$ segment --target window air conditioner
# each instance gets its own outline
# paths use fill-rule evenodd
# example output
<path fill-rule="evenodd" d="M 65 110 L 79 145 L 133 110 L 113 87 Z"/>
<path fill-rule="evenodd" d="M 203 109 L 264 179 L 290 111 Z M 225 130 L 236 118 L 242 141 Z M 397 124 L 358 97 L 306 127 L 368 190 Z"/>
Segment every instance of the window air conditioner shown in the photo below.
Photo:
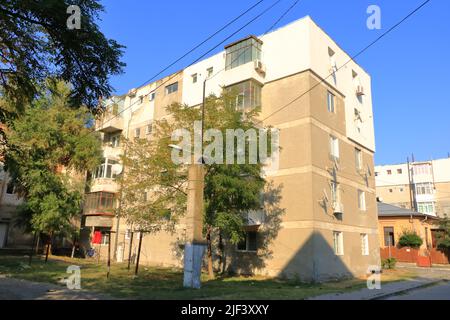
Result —
<path fill-rule="evenodd" d="M 364 90 L 363 86 L 359 85 L 358 85 L 356 89 L 356 92 L 357 96 L 361 96 L 364 95 Z"/>
<path fill-rule="evenodd" d="M 255 60 L 254 62 L 254 66 L 255 70 L 259 73 L 265 74 L 266 72 L 266 68 L 262 61 L 260 60 Z"/>
<path fill-rule="evenodd" d="M 333 202 L 332 206 L 333 210 L 334 213 L 337 214 L 342 214 L 344 210 L 343 204 L 339 202 Z"/>

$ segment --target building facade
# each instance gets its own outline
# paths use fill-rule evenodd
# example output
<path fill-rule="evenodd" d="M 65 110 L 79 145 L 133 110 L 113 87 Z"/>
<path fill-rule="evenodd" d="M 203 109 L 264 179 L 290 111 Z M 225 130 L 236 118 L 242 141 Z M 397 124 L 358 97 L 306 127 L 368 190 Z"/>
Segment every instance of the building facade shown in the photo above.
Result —
<path fill-rule="evenodd" d="M 399 164 L 378 166 L 375 168 L 376 176 L 377 195 L 383 202 L 406 208 L 415 210 L 425 214 L 443 217 L 445 215 L 450 215 L 450 158 L 406 163 Z"/>
<path fill-rule="evenodd" d="M 175 74 L 140 88 L 134 89 L 122 97 L 113 97 L 107 103 L 109 111 L 96 123 L 104 142 L 104 163 L 92 176 L 92 182 L 87 198 L 82 232 L 91 239 L 96 238 L 96 245 L 103 253 L 108 244 L 108 231 L 119 231 L 117 259 L 127 259 L 130 248 L 135 257 L 136 238 L 131 242 L 132 227 L 118 219 L 112 214 L 120 196 L 120 188 L 113 178 L 123 170 L 118 160 L 121 152 L 120 137 L 150 137 L 152 132 L 151 125 L 153 120 L 168 116 L 164 108 L 173 101 L 196 107 L 202 103 L 203 83 L 206 78 L 206 93 L 220 95 L 224 88 L 237 90 L 236 107 L 242 109 L 261 106 L 260 118 L 266 126 L 272 126 L 280 130 L 280 156 L 278 169 L 266 172 L 266 178 L 279 192 L 278 202 L 266 210 L 280 213 L 278 221 L 266 211 L 254 224 L 248 226 L 245 240 L 237 246 L 228 246 L 227 268 L 231 271 L 301 279 L 307 281 L 319 281 L 365 274 L 370 265 L 379 265 L 379 249 L 373 154 L 375 149 L 370 76 L 345 53 L 311 18 L 305 17 L 261 37 L 251 36 L 226 46 L 224 51 L 197 63 Z M 161 232 L 143 237 L 141 261 L 148 264 L 172 266 L 181 264 L 180 242 L 185 228 L 182 220 L 174 233 Z"/>

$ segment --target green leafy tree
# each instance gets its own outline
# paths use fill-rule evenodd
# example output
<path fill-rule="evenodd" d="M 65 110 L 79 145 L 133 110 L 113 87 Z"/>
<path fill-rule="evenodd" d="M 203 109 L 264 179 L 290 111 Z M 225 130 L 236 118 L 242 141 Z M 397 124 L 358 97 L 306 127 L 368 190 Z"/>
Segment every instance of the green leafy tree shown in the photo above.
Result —
<path fill-rule="evenodd" d="M 402 234 L 399 239 L 399 244 L 401 247 L 405 247 L 418 248 L 423 244 L 423 240 L 422 239 L 415 231 L 409 230 L 404 230 Z"/>
<path fill-rule="evenodd" d="M 440 219 L 439 225 L 439 229 L 442 231 L 437 234 L 437 247 L 441 249 L 442 250 L 450 250 L 450 218 L 446 214 L 444 217 Z"/>
<path fill-rule="evenodd" d="M 170 118 L 156 121 L 154 123 L 153 135 L 151 139 L 128 141 L 127 154 L 123 157 L 126 170 L 123 179 L 123 190 L 125 190 L 123 205 L 123 212 L 129 221 L 157 221 L 163 211 L 171 208 L 172 218 L 176 219 L 186 211 L 187 165 L 174 163 L 171 157 L 172 149 L 168 146 L 175 143 L 171 140 L 172 133 L 179 129 L 186 129 L 194 136 L 194 121 L 201 120 L 201 109 L 178 104 L 172 104 L 166 108 Z M 243 164 L 205 164 L 204 212 L 204 232 L 207 242 L 208 272 L 213 278 L 212 244 L 216 242 L 213 238 L 218 235 L 221 241 L 225 238 L 232 244 L 236 244 L 243 239 L 243 228 L 246 222 L 245 212 L 261 209 L 261 194 L 265 185 L 261 163 L 251 164 L 247 161 Z M 226 93 L 220 97 L 211 96 L 206 99 L 204 130 L 215 129 L 221 131 L 223 138 L 227 129 L 254 129 L 259 132 L 254 120 L 260 110 L 254 109 L 245 113 L 236 110 L 234 104 L 236 96 L 231 93 Z M 146 202 L 140 201 L 143 191 L 150 192 Z M 245 156 L 248 160 L 249 140 L 246 140 Z M 212 157 L 221 152 L 225 160 L 225 150 L 211 152 Z M 205 142 L 205 153 L 210 142 Z M 219 249 L 223 249 L 223 245 L 219 245 Z"/>
<path fill-rule="evenodd" d="M 30 104 L 26 106 L 23 115 L 16 118 L 6 132 L 9 145 L 6 151 L 5 164 L 19 195 L 24 198 L 24 203 L 19 207 L 20 221 L 31 231 L 39 233 L 43 232 L 50 235 L 68 235 L 74 231 L 73 221 L 81 212 L 81 206 L 84 187 L 84 178 L 82 172 L 93 168 L 99 164 L 101 159 L 101 145 L 99 139 L 88 126 L 92 121 L 91 115 L 86 107 L 74 108 L 67 106 L 70 95 L 70 88 L 63 82 L 47 81 L 48 87 Z"/>
<path fill-rule="evenodd" d="M 14 104 L 14 110 L 0 109 L 0 123 L 10 116 L 10 111 L 15 111 L 31 100 L 48 77 L 57 77 L 71 84 L 72 88 L 70 98 L 67 102 L 74 106 L 85 105 L 92 110 L 98 106 L 98 97 L 109 96 L 112 90 L 108 76 L 122 73 L 124 65 L 120 60 L 123 53 L 123 47 L 113 40 L 106 38 L 99 29 L 96 22 L 104 8 L 97 0 L 43 0 L 39 1 L 5 0 L 0 2 L 0 86 L 3 95 L 7 96 Z M 77 5 L 80 9 L 80 16 L 81 20 L 80 29 L 69 29 L 66 24 L 70 16 L 67 12 L 69 5 Z"/>

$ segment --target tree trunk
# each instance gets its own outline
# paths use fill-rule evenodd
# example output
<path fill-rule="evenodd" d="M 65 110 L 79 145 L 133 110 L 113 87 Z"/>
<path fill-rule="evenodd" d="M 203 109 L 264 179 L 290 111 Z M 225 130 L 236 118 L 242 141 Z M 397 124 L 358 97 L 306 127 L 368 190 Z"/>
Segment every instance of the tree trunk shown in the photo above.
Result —
<path fill-rule="evenodd" d="M 50 237 L 49 241 L 47 245 L 46 252 L 45 263 L 47 263 L 49 255 L 50 253 L 51 255 L 51 249 L 53 237 L 53 232 L 51 232 L 49 237 Z"/>
<path fill-rule="evenodd" d="M 223 240 L 222 234 L 220 231 L 219 236 L 219 242 L 220 260 L 220 273 L 223 274 L 225 273 L 226 260 L 225 253 L 225 246 Z"/>
<path fill-rule="evenodd" d="M 207 253 L 208 269 L 208 273 L 209 279 L 214 279 L 213 263 L 212 256 L 212 252 L 211 233 L 211 228 L 209 227 L 207 231 L 206 240 L 207 238 Z"/>
<path fill-rule="evenodd" d="M 76 242 L 77 240 L 75 235 L 74 234 L 72 241 L 72 247 L 71 258 L 75 258 L 74 257 L 76 246 Z"/>
<path fill-rule="evenodd" d="M 39 254 L 39 250 L 40 236 L 40 232 L 37 233 L 37 238 L 36 242 L 35 251 L 36 255 Z"/>

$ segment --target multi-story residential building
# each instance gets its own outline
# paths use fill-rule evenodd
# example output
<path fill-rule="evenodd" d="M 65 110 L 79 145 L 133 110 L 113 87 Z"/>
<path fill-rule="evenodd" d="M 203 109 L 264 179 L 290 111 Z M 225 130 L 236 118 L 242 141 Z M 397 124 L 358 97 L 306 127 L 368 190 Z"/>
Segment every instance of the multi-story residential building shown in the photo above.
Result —
<path fill-rule="evenodd" d="M 87 197 L 84 221 L 86 234 L 91 234 L 103 249 L 109 240 L 105 233 L 100 241 L 99 231 L 116 231 L 118 221 L 112 213 L 119 197 L 119 187 L 114 181 L 114 175 L 122 171 L 118 156 L 121 152 L 120 136 L 145 138 L 151 134 L 151 121 L 166 116 L 165 107 L 174 101 L 196 107 L 202 103 L 203 83 L 206 78 L 206 93 L 221 95 L 223 88 L 237 90 L 236 107 L 244 109 L 261 106 L 261 119 L 265 124 L 279 129 L 281 150 L 278 169 L 266 172 L 266 178 L 282 191 L 278 207 L 284 212 L 278 225 L 272 227 L 265 218 L 255 220 L 246 227 L 246 239 L 237 246 L 228 246 L 228 268 L 236 272 L 300 278 L 304 280 L 320 280 L 365 274 L 369 265 L 379 265 L 379 251 L 373 154 L 375 149 L 370 76 L 316 24 L 308 16 L 261 37 L 251 36 L 226 46 L 224 51 L 197 63 L 172 76 L 133 90 L 123 97 L 114 97 L 116 103 L 111 101 L 109 111 L 96 125 L 105 140 L 104 148 L 105 162 L 92 176 L 93 180 Z M 181 220 L 176 233 L 161 232 L 144 236 L 141 259 L 144 263 L 162 265 L 181 265 L 178 241 L 183 237 L 184 224 Z M 118 258 L 128 257 L 131 227 L 122 218 L 119 225 Z M 272 238 L 267 242 L 268 233 Z"/>
<path fill-rule="evenodd" d="M 377 166 L 375 169 L 377 195 L 383 202 L 410 209 L 414 209 L 422 213 L 437 216 L 450 215 L 450 158 L 427 161 L 419 161 L 390 165 Z"/>

